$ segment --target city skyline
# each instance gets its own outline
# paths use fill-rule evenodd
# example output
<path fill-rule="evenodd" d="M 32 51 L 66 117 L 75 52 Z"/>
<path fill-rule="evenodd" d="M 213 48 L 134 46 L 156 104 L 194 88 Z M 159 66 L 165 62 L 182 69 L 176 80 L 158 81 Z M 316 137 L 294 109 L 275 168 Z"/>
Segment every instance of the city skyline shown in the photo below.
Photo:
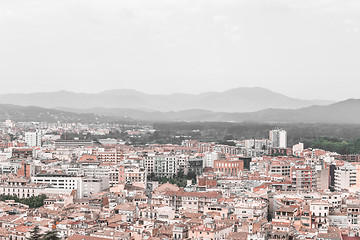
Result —
<path fill-rule="evenodd" d="M 0 240 L 320 240 L 360 240 L 360 31 L 360 0 L 52 0 L 1 0 L 0 5 L 0 184 Z"/>

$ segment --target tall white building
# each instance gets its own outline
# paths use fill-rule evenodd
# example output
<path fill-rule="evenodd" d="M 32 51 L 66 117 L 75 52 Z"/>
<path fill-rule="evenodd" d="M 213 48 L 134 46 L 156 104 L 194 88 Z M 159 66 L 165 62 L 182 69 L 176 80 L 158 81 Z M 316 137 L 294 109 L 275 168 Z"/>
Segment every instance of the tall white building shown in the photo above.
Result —
<path fill-rule="evenodd" d="M 38 131 L 34 132 L 25 132 L 25 141 L 27 145 L 28 146 L 30 147 L 41 146 L 42 140 L 42 136 L 40 132 Z"/>
<path fill-rule="evenodd" d="M 176 173 L 177 175 L 178 165 L 178 160 L 176 156 L 164 155 L 156 155 L 154 158 L 154 172 L 156 177 L 169 177 L 167 178 L 173 177 Z"/>
<path fill-rule="evenodd" d="M 357 178 L 356 166 L 353 165 L 349 163 L 346 163 L 345 165 L 338 167 L 335 171 L 335 180 L 334 178 L 335 189 L 336 191 L 340 191 L 356 185 L 356 176 Z"/>
<path fill-rule="evenodd" d="M 272 144 L 272 147 L 277 148 L 287 148 L 287 133 L 285 130 L 279 129 L 274 129 L 276 130 L 271 130 L 269 133 L 269 138 Z"/>
<path fill-rule="evenodd" d="M 61 174 L 41 173 L 31 178 L 32 182 L 34 183 L 47 185 L 50 188 L 62 190 L 64 189 L 69 190 L 76 190 L 77 195 L 75 197 L 80 198 L 88 197 L 92 194 L 97 193 L 109 187 L 109 178 L 100 178 L 73 176 L 66 174 Z"/>
<path fill-rule="evenodd" d="M 6 120 L 5 122 L 5 126 L 9 128 L 14 128 L 15 127 L 15 123 L 11 120 Z"/>
<path fill-rule="evenodd" d="M 203 160 L 204 167 L 209 167 L 213 168 L 214 166 L 214 160 L 216 160 L 220 159 L 222 154 L 221 154 L 217 152 L 208 152 L 204 154 L 204 162 Z"/>
<path fill-rule="evenodd" d="M 292 149 L 293 155 L 299 156 L 300 154 L 304 149 L 304 143 L 299 142 L 298 144 L 294 145 L 293 145 Z"/>

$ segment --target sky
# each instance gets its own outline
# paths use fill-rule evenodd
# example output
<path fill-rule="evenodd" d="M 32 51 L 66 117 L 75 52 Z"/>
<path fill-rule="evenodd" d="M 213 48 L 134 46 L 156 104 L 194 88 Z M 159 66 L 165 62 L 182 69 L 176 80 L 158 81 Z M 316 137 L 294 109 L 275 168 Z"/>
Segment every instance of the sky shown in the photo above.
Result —
<path fill-rule="evenodd" d="M 295 98 L 341 100 L 349 98 L 360 98 L 360 0 L 126 0 L 0 0 L 0 93 L 23 93 L 64 90 L 93 93 L 111 89 L 134 89 L 152 94 L 197 93 L 208 91 L 223 91 L 231 88 L 260 86 Z"/>

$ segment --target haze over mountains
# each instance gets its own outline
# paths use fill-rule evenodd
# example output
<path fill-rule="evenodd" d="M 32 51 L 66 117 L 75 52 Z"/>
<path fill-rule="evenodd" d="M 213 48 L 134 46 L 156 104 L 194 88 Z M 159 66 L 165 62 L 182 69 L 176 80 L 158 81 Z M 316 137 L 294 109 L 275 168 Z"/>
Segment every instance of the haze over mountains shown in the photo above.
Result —
<path fill-rule="evenodd" d="M 241 122 L 248 121 L 274 123 L 330 123 L 353 124 L 360 124 L 360 99 L 351 99 L 344 101 L 326 106 L 314 106 L 297 109 L 269 109 L 248 113 L 235 113 L 215 112 L 203 110 L 191 110 L 164 112 L 153 112 L 137 110 L 114 108 L 116 109 L 101 108 L 56 110 L 29 106 L 27 107 L 14 105 L 0 104 L 0 120 L 3 121 L 7 119 L 11 119 L 17 121 L 42 121 L 55 122 L 60 121 L 93 122 L 124 121 L 129 122 L 135 120 L 155 122 L 160 121 L 228 121 Z"/>
<path fill-rule="evenodd" d="M 193 109 L 199 109 L 218 112 L 250 112 L 262 110 L 270 108 L 289 109 L 294 109 L 316 105 L 324 105 L 332 103 L 332 101 L 320 100 L 303 100 L 289 97 L 263 88 L 256 87 L 254 88 L 237 88 L 222 92 L 207 92 L 195 95 L 180 93 L 168 95 L 156 95 L 146 94 L 138 91 L 125 89 L 104 91 L 96 94 L 82 93 L 77 93 L 65 91 L 41 93 L 21 94 L 4 94 L 0 95 L 0 104 L 11 104 L 25 106 L 35 106 L 47 108 L 119 108 L 166 112 L 169 111 L 179 111 Z"/>
<path fill-rule="evenodd" d="M 78 109 L 63 109 L 69 111 L 87 113 L 94 113 L 105 116 L 118 117 L 126 117 L 139 120 L 148 121 L 230 121 L 239 122 L 250 121 L 261 122 L 284 123 L 295 123 L 299 122 L 308 123 L 339 123 L 360 124 L 360 99 L 351 99 L 324 106 L 313 106 L 297 109 L 267 109 L 253 112 L 243 113 L 238 113 L 216 112 L 198 109 L 179 111 L 162 112 L 156 111 L 152 112 L 139 110 L 114 108 L 110 109 L 106 108 Z"/>
<path fill-rule="evenodd" d="M 96 94 L 89 94 L 66 92 L 23 94 L 10 94 L 0 95 L 0 120 L 11 119 L 18 121 L 81 121 L 85 122 L 108 121 L 129 121 L 133 120 L 148 121 L 227 121 L 242 122 L 247 121 L 281 123 L 327 123 L 360 124 L 360 99 L 350 99 L 335 103 L 328 101 L 315 101 L 295 99 L 261 88 L 239 88 L 223 92 L 210 92 L 197 95 L 184 94 L 162 95 L 151 95 L 131 90 L 118 90 L 108 91 Z M 24 106 L 1 104 L 5 102 Z"/>
<path fill-rule="evenodd" d="M 90 113 L 79 113 L 69 112 L 32 106 L 22 106 L 7 104 L 0 104 L 0 121 L 4 121 L 10 119 L 19 122 L 73 122 L 86 122 L 90 123 L 95 122 L 104 122 L 117 120 L 121 120 L 123 119 L 118 117 L 114 118 L 106 116 L 101 116 L 96 114 Z"/>

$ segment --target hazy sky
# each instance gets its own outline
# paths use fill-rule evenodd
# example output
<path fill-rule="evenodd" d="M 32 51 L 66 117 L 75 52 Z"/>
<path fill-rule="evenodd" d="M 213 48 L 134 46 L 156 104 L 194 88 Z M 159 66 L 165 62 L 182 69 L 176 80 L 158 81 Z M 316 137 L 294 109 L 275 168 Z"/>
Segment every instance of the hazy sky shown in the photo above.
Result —
<path fill-rule="evenodd" d="M 298 98 L 344 99 L 351 97 L 360 98 L 360 0 L 134 0 L 0 0 L 0 76 L 1 82 L 0 93 L 10 93 L 67 90 L 81 92 L 94 92 L 117 88 L 131 88 L 150 93 L 172 93 L 177 92 L 198 93 L 206 91 L 216 91 L 245 86 L 261 86 Z"/>

